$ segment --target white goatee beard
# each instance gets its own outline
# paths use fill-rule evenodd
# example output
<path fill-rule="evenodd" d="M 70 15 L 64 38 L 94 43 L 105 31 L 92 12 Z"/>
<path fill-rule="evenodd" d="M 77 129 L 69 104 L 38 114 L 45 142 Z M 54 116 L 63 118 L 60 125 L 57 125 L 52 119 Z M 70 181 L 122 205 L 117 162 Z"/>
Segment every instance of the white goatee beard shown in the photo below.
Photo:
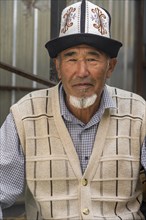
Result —
<path fill-rule="evenodd" d="M 69 97 L 69 100 L 70 104 L 76 108 L 81 109 L 87 108 L 95 103 L 97 96 L 97 94 L 93 94 L 92 96 L 88 97 L 84 97 L 80 98 L 72 96 Z"/>

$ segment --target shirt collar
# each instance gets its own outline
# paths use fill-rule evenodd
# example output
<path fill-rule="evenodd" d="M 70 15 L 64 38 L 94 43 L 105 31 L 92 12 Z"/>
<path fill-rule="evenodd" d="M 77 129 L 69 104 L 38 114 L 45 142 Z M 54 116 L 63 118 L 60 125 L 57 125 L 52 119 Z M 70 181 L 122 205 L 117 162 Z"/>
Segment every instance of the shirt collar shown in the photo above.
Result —
<path fill-rule="evenodd" d="M 92 116 L 93 121 L 98 121 L 96 120 L 100 121 L 101 118 L 105 110 L 105 109 L 112 108 L 116 108 L 116 104 L 112 98 L 109 93 L 106 85 L 105 84 L 103 91 L 101 102 L 98 110 L 93 117 Z M 70 121 L 74 121 L 79 122 L 79 121 L 68 109 L 65 103 L 65 93 L 63 87 L 63 86 L 61 83 L 59 89 L 60 102 L 60 106 L 61 114 L 65 120 Z"/>

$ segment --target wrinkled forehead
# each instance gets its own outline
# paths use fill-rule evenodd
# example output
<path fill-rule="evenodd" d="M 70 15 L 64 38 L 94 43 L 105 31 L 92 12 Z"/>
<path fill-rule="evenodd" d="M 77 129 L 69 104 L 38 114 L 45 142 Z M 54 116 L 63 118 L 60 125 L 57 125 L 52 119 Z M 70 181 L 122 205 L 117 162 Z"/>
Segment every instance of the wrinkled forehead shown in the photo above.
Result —
<path fill-rule="evenodd" d="M 82 53 L 83 54 L 96 54 L 94 55 L 99 54 L 101 54 L 106 56 L 107 55 L 103 52 L 91 46 L 84 44 L 80 44 L 82 45 L 76 45 L 78 46 L 71 47 L 65 50 L 60 53 L 61 56 L 72 55 L 77 55 Z"/>

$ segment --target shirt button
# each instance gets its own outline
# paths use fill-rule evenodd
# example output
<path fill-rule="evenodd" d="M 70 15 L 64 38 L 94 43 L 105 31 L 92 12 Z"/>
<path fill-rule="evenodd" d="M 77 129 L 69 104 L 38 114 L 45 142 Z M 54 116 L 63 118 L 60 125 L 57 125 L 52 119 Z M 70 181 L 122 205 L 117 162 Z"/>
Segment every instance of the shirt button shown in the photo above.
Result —
<path fill-rule="evenodd" d="M 82 184 L 83 186 L 87 186 L 88 182 L 88 180 L 86 179 L 82 179 Z"/>
<path fill-rule="evenodd" d="M 88 210 L 90 209 L 87 208 L 83 209 L 83 213 L 84 215 L 88 215 L 90 211 Z"/>

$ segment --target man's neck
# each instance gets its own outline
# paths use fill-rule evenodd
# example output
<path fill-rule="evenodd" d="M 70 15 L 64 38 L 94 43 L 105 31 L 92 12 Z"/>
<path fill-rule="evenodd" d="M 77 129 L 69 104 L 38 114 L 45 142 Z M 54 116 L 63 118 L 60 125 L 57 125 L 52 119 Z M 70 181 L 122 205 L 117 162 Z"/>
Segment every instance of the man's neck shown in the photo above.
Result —
<path fill-rule="evenodd" d="M 81 108 L 83 109 L 76 108 L 67 101 L 66 102 L 67 107 L 72 114 L 81 121 L 86 124 L 89 122 L 98 109 L 100 104 L 100 99 L 98 98 L 94 104 L 87 108 Z"/>

